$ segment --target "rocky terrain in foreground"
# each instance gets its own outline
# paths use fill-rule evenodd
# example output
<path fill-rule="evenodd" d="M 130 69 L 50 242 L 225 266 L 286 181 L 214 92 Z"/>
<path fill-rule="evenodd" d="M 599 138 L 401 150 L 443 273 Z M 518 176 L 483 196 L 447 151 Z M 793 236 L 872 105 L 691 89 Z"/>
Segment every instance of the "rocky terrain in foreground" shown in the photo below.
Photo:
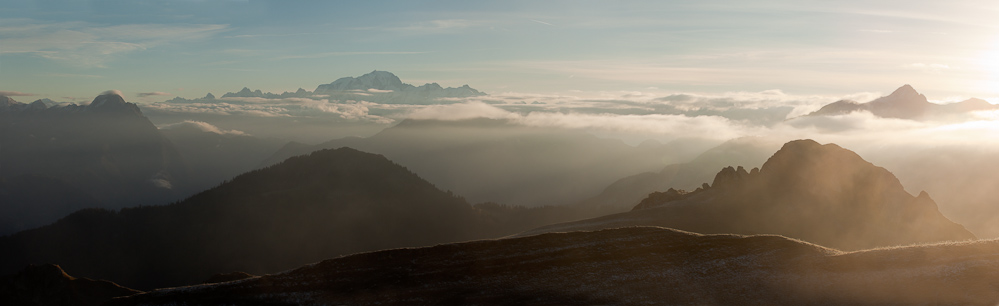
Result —
<path fill-rule="evenodd" d="M 164 289 L 113 300 L 107 305 L 194 305 L 245 304 L 268 305 L 387 304 L 501 304 L 562 305 L 566 304 L 777 305 L 835 305 L 938 304 L 993 305 L 999 300 L 999 241 L 981 241 L 878 249 L 855 252 L 843 252 L 780 236 L 706 235 L 655 227 L 634 227 L 587 232 L 553 233 L 519 238 L 477 241 L 420 248 L 387 250 L 335 258 L 282 273 L 223 283 Z"/>

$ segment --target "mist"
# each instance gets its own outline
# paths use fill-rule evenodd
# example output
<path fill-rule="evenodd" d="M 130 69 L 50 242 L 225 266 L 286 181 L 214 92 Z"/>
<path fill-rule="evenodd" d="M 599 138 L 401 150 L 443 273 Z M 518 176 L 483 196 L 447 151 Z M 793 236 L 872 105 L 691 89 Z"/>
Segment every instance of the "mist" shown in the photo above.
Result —
<path fill-rule="evenodd" d="M 702 152 L 725 141 L 743 137 L 760 137 L 777 144 L 797 139 L 813 139 L 821 143 L 836 143 L 895 173 L 910 194 L 927 191 L 943 213 L 983 237 L 999 237 L 999 229 L 990 222 L 999 215 L 994 192 L 987 191 L 999 181 L 992 173 L 999 163 L 987 157 L 999 151 L 999 127 L 996 110 L 981 110 L 917 120 L 881 117 L 865 111 L 826 116 L 809 116 L 826 104 L 842 100 L 868 102 L 887 94 L 866 92 L 837 95 L 797 95 L 778 90 L 705 94 L 652 90 L 641 92 L 574 92 L 563 94 L 498 93 L 473 97 L 424 100 L 418 104 L 392 102 L 384 99 L 337 101 L 325 95 L 300 100 L 229 97 L 221 104 L 186 104 L 165 102 L 142 106 L 160 127 L 190 119 L 261 137 L 292 140 L 319 147 L 352 146 L 349 142 L 335 140 L 350 136 L 371 137 L 370 143 L 379 142 L 377 135 L 407 120 L 454 122 L 450 129 L 445 123 L 416 136 L 396 136 L 395 141 L 381 140 L 382 144 L 353 145 L 385 155 L 413 169 L 437 185 L 468 197 L 471 202 L 497 202 L 514 205 L 560 205 L 578 202 L 595 195 L 616 180 L 636 174 L 659 171 L 667 165 L 688 162 Z M 658 157 L 627 158 L 619 154 L 616 161 L 580 156 L 589 150 L 546 150 L 541 147 L 528 149 L 530 158 L 497 151 L 486 154 L 486 148 L 516 137 L 549 137 L 546 143 L 556 143 L 574 133 L 585 133 L 610 141 L 622 141 L 621 150 L 640 151 L 654 147 Z M 429 148 L 436 146 L 441 153 L 457 149 L 481 151 L 477 157 L 442 155 Z M 498 120 L 505 124 L 471 127 L 462 123 L 479 118 Z M 572 168 L 592 170 L 566 176 Z M 949 101 L 929 100 L 940 105 L 957 102 L 957 97 Z M 543 185 L 524 179 L 542 177 Z M 383 93 L 364 92 L 369 96 Z"/>

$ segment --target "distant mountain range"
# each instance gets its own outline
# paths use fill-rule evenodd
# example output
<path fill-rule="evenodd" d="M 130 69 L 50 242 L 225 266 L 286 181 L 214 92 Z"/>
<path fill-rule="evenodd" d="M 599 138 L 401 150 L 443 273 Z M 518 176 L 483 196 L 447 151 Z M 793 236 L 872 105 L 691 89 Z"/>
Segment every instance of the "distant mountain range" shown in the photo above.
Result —
<path fill-rule="evenodd" d="M 161 127 L 160 132 L 171 142 L 182 157 L 190 175 L 187 184 L 198 188 L 191 193 L 216 186 L 226 180 L 253 169 L 263 160 L 270 156 L 288 141 L 270 138 L 262 138 L 244 134 L 232 133 L 220 133 L 216 131 L 204 129 L 201 122 L 182 122 L 166 127 Z"/>
<path fill-rule="evenodd" d="M 553 233 L 521 238 L 467 242 L 412 249 L 386 250 L 331 259 L 282 273 L 222 283 L 159 290 L 112 300 L 108 306 L 143 305 L 351 305 L 374 304 L 413 305 L 469 304 L 482 305 L 925 305 L 991 305 L 999 299 L 998 241 L 987 241 L 890 248 L 848 253 L 780 236 L 705 235 L 654 227 L 631 227 L 588 232 Z"/>
<path fill-rule="evenodd" d="M 919 120 L 936 118 L 974 111 L 999 109 L 999 105 L 994 105 L 984 100 L 974 98 L 951 104 L 937 104 L 929 102 L 925 96 L 919 93 L 909 85 L 904 85 L 889 95 L 864 103 L 848 100 L 842 100 L 824 106 L 818 110 L 806 116 L 822 116 L 839 115 L 862 111 L 867 111 L 879 117 L 909 119 Z"/>
<path fill-rule="evenodd" d="M 103 207 L 119 207 L 165 203 L 180 198 L 186 187 L 187 173 L 179 154 L 173 146 L 148 119 L 143 116 L 136 104 L 126 102 L 118 93 L 106 93 L 97 97 L 88 105 L 70 105 L 50 107 L 42 100 L 26 104 L 0 96 L 0 175 L 6 182 L 0 186 L 19 186 L 20 190 L 3 192 L 0 197 L 18 200 L 0 203 L 0 211 L 15 212 L 11 217 L 23 221 L 15 230 L 43 225 L 62 217 L 68 208 L 90 207 L 96 200 Z M 89 196 L 74 199 L 63 196 L 82 192 Z M 24 198 L 30 194 L 40 195 L 41 199 Z M 45 196 L 45 190 L 51 189 L 53 193 Z M 24 175 L 36 178 L 24 179 Z"/>
<path fill-rule="evenodd" d="M 567 223 L 551 225 L 523 233 L 527 235 L 548 232 L 591 230 L 643 225 L 667 227 L 703 233 L 777 234 L 843 250 L 855 250 L 889 246 L 975 239 L 972 233 L 943 216 L 932 199 L 924 192 L 915 197 L 907 193 L 898 180 L 887 170 L 870 164 L 854 153 L 833 144 L 821 145 L 811 140 L 800 140 L 787 143 L 759 169 L 726 168 L 719 172 L 712 183 L 689 192 L 672 189 L 651 194 L 630 212 Z"/>
<path fill-rule="evenodd" d="M 571 220 L 572 215 L 553 208 L 526 209 L 493 204 L 474 207 L 458 196 L 438 189 L 408 170 L 378 155 L 343 148 L 313 152 L 307 156 L 294 157 L 276 165 L 241 175 L 217 187 L 170 205 L 127 208 L 117 211 L 91 209 L 77 212 L 50 225 L 0 238 L 0 275 L 12 273 L 29 264 L 55 263 L 82 276 L 111 280 L 135 288 L 146 289 L 196 283 L 220 272 L 243 271 L 255 274 L 272 273 L 328 258 L 364 251 L 418 246 L 503 236 L 546 224 Z"/>
<path fill-rule="evenodd" d="M 394 161 L 406 166 L 440 187 L 463 195 L 473 202 L 494 202 L 511 205 L 537 206 L 571 204 L 598 194 L 605 187 L 619 178 L 662 168 L 672 160 L 681 160 L 687 156 L 676 156 L 679 144 L 668 145 L 630 146 L 617 139 L 604 139 L 579 131 L 524 126 L 507 120 L 478 118 L 465 120 L 405 120 L 368 138 L 346 138 L 333 140 L 313 146 L 290 143 L 260 165 L 269 165 L 290 157 L 321 149 L 347 147 L 384 155 Z"/>
<path fill-rule="evenodd" d="M 294 92 L 285 92 L 278 94 L 256 90 L 245 87 L 237 92 L 229 92 L 223 95 L 220 99 L 233 98 L 261 98 L 272 99 L 295 98 L 327 99 L 340 101 L 349 100 L 360 100 L 392 104 L 428 104 L 451 103 L 440 99 L 483 96 L 487 95 L 466 85 L 455 88 L 451 87 L 445 88 L 436 83 L 430 83 L 419 86 L 404 83 L 395 75 L 390 72 L 376 70 L 358 77 L 346 77 L 340 78 L 331 83 L 319 85 L 315 90 L 311 92 L 301 88 Z M 205 97 L 198 99 L 184 99 L 179 97 L 166 101 L 172 103 L 194 103 L 217 102 L 215 95 L 208 93 Z"/>

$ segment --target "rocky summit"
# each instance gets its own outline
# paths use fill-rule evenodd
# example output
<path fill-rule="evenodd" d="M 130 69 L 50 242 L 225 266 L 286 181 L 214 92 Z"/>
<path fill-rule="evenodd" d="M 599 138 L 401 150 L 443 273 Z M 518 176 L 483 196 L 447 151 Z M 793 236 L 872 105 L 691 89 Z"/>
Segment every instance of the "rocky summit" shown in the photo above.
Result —
<path fill-rule="evenodd" d="M 689 192 L 675 190 L 652 194 L 636 206 L 633 211 L 586 220 L 547 226 L 522 234 L 527 235 L 545 232 L 583 230 L 639 225 L 662 226 L 703 233 L 777 234 L 843 250 L 856 250 L 887 246 L 974 239 L 974 235 L 939 212 L 934 201 L 925 192 L 915 196 L 908 194 L 893 174 L 864 160 L 857 154 L 833 144 L 821 145 L 811 140 L 798 140 L 787 143 L 758 170 L 747 171 L 743 168 L 726 168 L 719 172 L 711 185 Z"/>

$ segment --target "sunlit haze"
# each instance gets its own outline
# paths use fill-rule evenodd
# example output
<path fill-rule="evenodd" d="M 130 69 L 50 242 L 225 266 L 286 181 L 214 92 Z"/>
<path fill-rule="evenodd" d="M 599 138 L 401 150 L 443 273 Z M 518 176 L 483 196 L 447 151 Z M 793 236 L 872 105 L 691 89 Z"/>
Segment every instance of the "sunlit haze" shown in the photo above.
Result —
<path fill-rule="evenodd" d="M 0 305 L 413 305 L 436 304 L 529 305 L 911 305 L 999 305 L 999 103 L 999 1 L 937 1 L 279 1 L 275 0 L 51 1 L 0 1 Z"/>
<path fill-rule="evenodd" d="M 446 87 L 466 84 L 490 94 L 517 92 L 587 95 L 595 91 L 635 91 L 659 94 L 680 92 L 711 93 L 776 90 L 794 94 L 819 94 L 837 97 L 859 92 L 886 92 L 906 82 L 936 100 L 955 101 L 968 97 L 999 98 L 996 61 L 999 38 L 999 8 L 991 1 L 914 2 L 910 1 L 839 1 L 835 2 L 767 1 L 674 2 L 670 1 L 513 1 L 491 2 L 445 1 L 332 2 L 328 1 L 186 1 L 143 2 L 89 1 L 6 1 L 0 5 L 0 88 L 57 100 L 89 101 L 99 88 L 121 89 L 131 101 L 152 102 L 175 96 L 194 98 L 209 92 L 220 94 L 246 87 L 279 93 L 326 83 L 343 76 L 355 76 L 374 70 L 391 71 L 413 85 L 436 81 Z"/>

